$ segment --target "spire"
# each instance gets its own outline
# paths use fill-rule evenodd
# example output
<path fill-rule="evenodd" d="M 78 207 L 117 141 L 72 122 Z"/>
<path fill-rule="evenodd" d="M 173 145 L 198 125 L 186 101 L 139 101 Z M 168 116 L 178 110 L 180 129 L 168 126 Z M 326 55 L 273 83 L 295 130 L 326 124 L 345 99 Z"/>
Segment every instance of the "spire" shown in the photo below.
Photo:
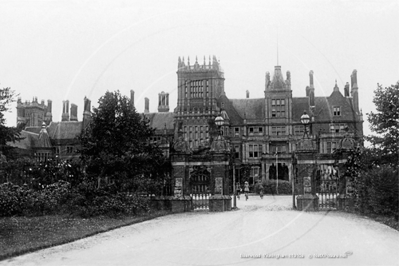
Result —
<path fill-rule="evenodd" d="M 281 70 L 281 66 L 275 66 L 275 70 L 273 78 L 271 84 L 271 88 L 274 89 L 286 89 L 286 84 L 283 77 Z"/>
<path fill-rule="evenodd" d="M 279 64 L 279 58 L 278 43 L 278 26 L 277 28 L 277 67 Z"/>
<path fill-rule="evenodd" d="M 337 84 L 337 80 L 335 80 L 335 85 L 333 91 L 336 92 L 334 91 L 339 91 L 339 88 Z"/>

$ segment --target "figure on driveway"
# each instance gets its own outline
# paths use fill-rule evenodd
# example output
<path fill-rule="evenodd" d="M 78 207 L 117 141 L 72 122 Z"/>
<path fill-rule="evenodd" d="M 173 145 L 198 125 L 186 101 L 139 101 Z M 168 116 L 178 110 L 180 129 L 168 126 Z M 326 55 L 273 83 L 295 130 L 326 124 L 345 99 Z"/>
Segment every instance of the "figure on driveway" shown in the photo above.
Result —
<path fill-rule="evenodd" d="M 248 200 L 249 187 L 249 183 L 246 181 L 244 185 L 244 191 L 246 200 Z"/>
<path fill-rule="evenodd" d="M 259 190 L 260 198 L 263 199 L 263 187 L 261 183 L 260 182 Z"/>

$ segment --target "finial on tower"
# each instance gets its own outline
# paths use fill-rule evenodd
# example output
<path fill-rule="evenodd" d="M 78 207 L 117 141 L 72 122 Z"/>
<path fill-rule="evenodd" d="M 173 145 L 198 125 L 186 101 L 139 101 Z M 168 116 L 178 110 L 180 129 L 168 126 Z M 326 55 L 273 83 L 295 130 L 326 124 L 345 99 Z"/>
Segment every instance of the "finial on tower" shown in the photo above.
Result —
<path fill-rule="evenodd" d="M 278 26 L 277 28 L 277 67 L 279 64 L 279 58 L 278 43 Z"/>

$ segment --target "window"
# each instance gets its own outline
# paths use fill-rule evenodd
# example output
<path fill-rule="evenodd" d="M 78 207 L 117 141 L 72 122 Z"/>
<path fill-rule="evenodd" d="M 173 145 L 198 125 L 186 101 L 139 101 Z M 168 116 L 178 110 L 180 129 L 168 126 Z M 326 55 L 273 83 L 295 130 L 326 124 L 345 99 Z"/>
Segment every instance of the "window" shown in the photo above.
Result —
<path fill-rule="evenodd" d="M 262 145 L 254 144 L 249 144 L 249 158 L 260 158 L 262 153 Z"/>
<path fill-rule="evenodd" d="M 239 127 L 235 127 L 234 130 L 234 134 L 235 136 L 239 136 L 240 134 L 240 128 Z"/>
<path fill-rule="evenodd" d="M 336 116 L 340 116 L 341 115 L 340 108 L 339 106 L 334 106 L 333 109 L 333 115 Z"/>
<path fill-rule="evenodd" d="M 283 99 L 272 99 L 272 117 L 285 117 L 285 100 Z"/>
<path fill-rule="evenodd" d="M 286 127 L 284 126 L 273 126 L 272 129 L 272 135 L 286 135 Z"/>
<path fill-rule="evenodd" d="M 254 132 L 254 128 L 252 127 L 250 127 L 249 130 L 250 133 L 253 133 Z"/>
<path fill-rule="evenodd" d="M 303 135 L 304 133 L 304 126 L 302 125 L 295 125 L 294 128 L 294 134 L 297 135 Z"/>
<path fill-rule="evenodd" d="M 240 146 L 239 145 L 235 145 L 234 147 L 235 157 L 236 159 L 240 159 Z"/>
<path fill-rule="evenodd" d="M 73 148 L 74 147 L 70 146 L 65 147 L 67 148 L 67 154 L 73 153 Z"/>
<path fill-rule="evenodd" d="M 344 131 L 347 126 L 346 124 L 330 124 L 330 132 L 333 133 L 338 133 L 342 132 L 340 133 L 344 132 Z"/>
<path fill-rule="evenodd" d="M 258 131 L 259 129 L 259 133 L 262 133 L 263 132 L 263 128 L 261 127 L 259 127 Z"/>

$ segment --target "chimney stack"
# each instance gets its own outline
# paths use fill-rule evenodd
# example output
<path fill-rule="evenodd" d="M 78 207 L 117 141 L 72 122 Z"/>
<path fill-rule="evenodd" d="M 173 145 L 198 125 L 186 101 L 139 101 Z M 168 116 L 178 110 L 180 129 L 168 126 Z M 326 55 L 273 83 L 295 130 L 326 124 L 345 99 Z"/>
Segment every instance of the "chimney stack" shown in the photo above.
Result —
<path fill-rule="evenodd" d="M 47 102 L 47 109 L 45 115 L 45 119 L 44 119 L 47 125 L 52 121 L 52 102 L 53 101 L 49 100 Z"/>
<path fill-rule="evenodd" d="M 79 107 L 75 104 L 71 103 L 70 114 L 70 121 L 78 121 L 77 113 L 77 109 Z"/>
<path fill-rule="evenodd" d="M 353 70 L 351 77 L 351 87 L 352 85 L 351 91 L 351 95 L 353 98 L 354 107 L 356 112 L 359 113 L 359 105 L 358 92 L 357 75 L 357 70 Z"/>
<path fill-rule="evenodd" d="M 310 83 L 308 88 L 307 86 L 307 94 L 309 98 L 309 102 L 310 106 L 315 106 L 315 95 L 314 80 L 313 75 L 314 73 L 312 69 L 309 73 L 309 81 Z"/>
<path fill-rule="evenodd" d="M 63 108 L 62 117 L 62 121 L 69 121 L 69 100 L 65 100 L 67 101 L 63 101 Z"/>
<path fill-rule="evenodd" d="M 163 92 L 159 93 L 159 99 L 158 112 L 168 112 L 169 110 L 169 94 L 162 91 Z"/>
<path fill-rule="evenodd" d="M 130 90 L 130 106 L 132 110 L 134 107 L 134 91 L 132 90 Z"/>
<path fill-rule="evenodd" d="M 344 95 L 345 97 L 349 97 L 350 96 L 349 91 L 349 83 L 348 81 L 345 85 L 344 90 Z"/>
<path fill-rule="evenodd" d="M 87 127 L 91 120 L 91 102 L 88 98 L 84 97 L 84 103 L 83 120 L 83 130 Z"/>
<path fill-rule="evenodd" d="M 246 90 L 246 98 L 249 98 L 249 90 Z"/>
<path fill-rule="evenodd" d="M 145 101 L 145 106 L 144 113 L 149 113 L 149 100 L 146 96 Z"/>

